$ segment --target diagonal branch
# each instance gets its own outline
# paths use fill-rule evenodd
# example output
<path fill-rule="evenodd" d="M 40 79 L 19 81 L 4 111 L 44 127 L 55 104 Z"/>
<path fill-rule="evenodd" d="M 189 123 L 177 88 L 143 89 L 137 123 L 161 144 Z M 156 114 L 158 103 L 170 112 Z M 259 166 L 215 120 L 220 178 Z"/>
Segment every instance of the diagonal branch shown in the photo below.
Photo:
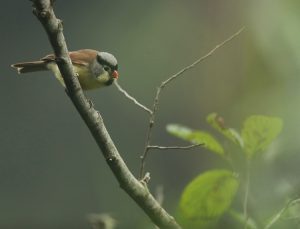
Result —
<path fill-rule="evenodd" d="M 244 26 L 225 40 L 217 45 L 206 54 L 195 61 L 191 64 L 185 67 L 165 80 L 160 85 L 157 89 L 153 104 L 152 113 L 150 116 L 148 130 L 146 136 L 146 140 L 143 155 L 142 153 L 141 160 L 140 172 L 139 176 L 141 180 L 144 174 L 145 165 L 149 150 L 149 146 L 151 141 L 152 132 L 155 122 L 156 113 L 158 109 L 159 105 L 160 97 L 162 90 L 170 83 L 179 77 L 183 75 L 188 70 L 193 68 L 197 65 L 205 60 L 216 52 L 217 50 L 225 45 L 241 34 L 244 29 Z"/>
<path fill-rule="evenodd" d="M 130 171 L 120 155 L 109 134 L 105 126 L 102 118 L 100 114 L 89 102 L 84 95 L 74 71 L 69 57 L 67 48 L 62 30 L 62 24 L 60 20 L 56 18 L 52 6 L 53 0 L 32 0 L 33 4 L 33 11 L 44 27 L 48 36 L 57 59 L 57 64 L 65 82 L 68 94 L 74 105 L 91 132 L 110 168 L 114 174 L 120 185 L 123 190 L 138 204 L 157 226 L 168 229 L 179 229 L 181 228 L 177 223 L 174 218 L 167 213 L 154 198 L 148 190 L 146 186 L 136 179 Z"/>

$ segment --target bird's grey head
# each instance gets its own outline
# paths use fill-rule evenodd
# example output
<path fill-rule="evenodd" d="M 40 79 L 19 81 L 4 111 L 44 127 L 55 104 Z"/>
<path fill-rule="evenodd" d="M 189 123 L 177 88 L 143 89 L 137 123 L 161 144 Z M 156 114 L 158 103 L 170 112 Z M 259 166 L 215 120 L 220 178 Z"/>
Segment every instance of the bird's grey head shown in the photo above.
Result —
<path fill-rule="evenodd" d="M 97 57 L 98 62 L 103 66 L 107 66 L 111 68 L 111 70 L 118 70 L 118 66 L 117 59 L 111 54 L 107 52 L 98 52 Z"/>
<path fill-rule="evenodd" d="M 118 65 L 117 60 L 112 54 L 105 52 L 98 52 L 97 55 L 97 61 L 101 66 L 101 67 L 104 72 L 104 76 L 105 78 L 105 75 L 109 77 L 105 79 L 102 76 L 102 80 L 105 80 L 105 85 L 109 86 L 110 85 L 113 83 L 114 79 L 117 79 L 119 75 L 117 69 L 118 71 Z"/>

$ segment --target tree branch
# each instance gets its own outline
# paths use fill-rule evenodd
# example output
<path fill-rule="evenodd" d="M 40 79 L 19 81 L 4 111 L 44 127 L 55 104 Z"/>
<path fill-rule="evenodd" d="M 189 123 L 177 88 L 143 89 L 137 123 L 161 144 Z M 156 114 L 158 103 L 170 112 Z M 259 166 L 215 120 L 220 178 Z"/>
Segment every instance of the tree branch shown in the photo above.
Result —
<path fill-rule="evenodd" d="M 136 179 L 130 171 L 121 157 L 108 132 L 105 126 L 102 118 L 99 112 L 95 110 L 93 106 L 89 102 L 84 95 L 72 66 L 69 56 L 63 33 L 63 29 L 61 21 L 55 17 L 52 5 L 54 0 L 32 0 L 33 4 L 33 11 L 42 24 L 47 33 L 57 60 L 57 64 L 65 82 L 68 94 L 74 105 L 91 132 L 109 166 L 119 183 L 122 189 L 138 204 L 157 226 L 168 229 L 179 229 L 181 228 L 177 223 L 174 218 L 167 213 L 159 204 L 144 185 Z"/>
<path fill-rule="evenodd" d="M 143 155 L 142 153 L 141 160 L 140 172 L 139 176 L 141 180 L 144 175 L 144 170 L 146 161 L 148 154 L 150 148 L 149 147 L 151 140 L 152 132 L 155 122 L 156 113 L 158 109 L 159 105 L 160 97 L 162 90 L 170 83 L 176 79 L 181 76 L 187 71 L 202 62 L 215 53 L 218 49 L 222 47 L 228 43 L 240 34 L 244 30 L 244 26 L 242 28 L 222 42 L 217 45 L 206 54 L 195 61 L 191 64 L 185 67 L 165 80 L 160 85 L 157 89 L 153 104 L 152 112 L 149 119 L 149 123 L 148 130 L 146 136 L 146 140 Z"/>

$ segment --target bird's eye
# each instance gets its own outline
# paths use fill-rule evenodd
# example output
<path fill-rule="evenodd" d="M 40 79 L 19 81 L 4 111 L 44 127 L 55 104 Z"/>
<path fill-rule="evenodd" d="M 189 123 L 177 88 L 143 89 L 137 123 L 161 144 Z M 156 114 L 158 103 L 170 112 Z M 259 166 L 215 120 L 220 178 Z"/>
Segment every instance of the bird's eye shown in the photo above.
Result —
<path fill-rule="evenodd" d="M 108 72 L 110 69 L 110 67 L 106 66 L 104 66 L 104 70 Z"/>

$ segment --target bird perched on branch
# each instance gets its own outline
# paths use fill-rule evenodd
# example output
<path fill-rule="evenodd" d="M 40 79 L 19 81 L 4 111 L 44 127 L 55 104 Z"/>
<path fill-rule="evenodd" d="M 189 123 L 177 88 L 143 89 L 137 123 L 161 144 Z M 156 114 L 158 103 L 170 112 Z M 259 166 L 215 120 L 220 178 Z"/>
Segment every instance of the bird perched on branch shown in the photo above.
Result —
<path fill-rule="evenodd" d="M 118 72 L 118 66 L 116 58 L 112 54 L 105 52 L 100 52 L 95 50 L 89 49 L 81 49 L 83 50 L 74 51 L 69 53 L 70 58 L 79 81 L 83 90 L 89 90 L 111 85 L 115 79 L 117 79 L 119 75 Z M 56 63 L 56 59 L 54 54 L 50 54 L 37 61 L 23 62 L 12 64 L 11 67 L 16 68 L 19 74 L 40 71 L 49 70 L 53 72 L 55 76 L 64 87 L 65 85 L 63 79 Z"/>

